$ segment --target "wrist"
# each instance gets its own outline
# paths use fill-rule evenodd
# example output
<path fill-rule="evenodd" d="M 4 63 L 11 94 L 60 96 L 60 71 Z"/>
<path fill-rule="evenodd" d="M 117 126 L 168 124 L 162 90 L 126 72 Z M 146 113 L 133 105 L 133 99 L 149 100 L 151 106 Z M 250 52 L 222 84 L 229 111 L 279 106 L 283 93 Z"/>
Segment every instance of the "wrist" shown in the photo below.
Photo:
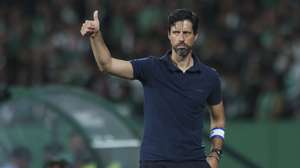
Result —
<path fill-rule="evenodd" d="M 99 30 L 95 32 L 90 35 L 91 40 L 92 39 L 99 38 L 101 35 L 100 30 Z"/>
<path fill-rule="evenodd" d="M 225 136 L 225 132 L 224 128 L 220 128 L 216 127 L 216 128 L 211 129 L 210 135 L 210 139 L 219 138 L 223 140 L 224 141 Z"/>

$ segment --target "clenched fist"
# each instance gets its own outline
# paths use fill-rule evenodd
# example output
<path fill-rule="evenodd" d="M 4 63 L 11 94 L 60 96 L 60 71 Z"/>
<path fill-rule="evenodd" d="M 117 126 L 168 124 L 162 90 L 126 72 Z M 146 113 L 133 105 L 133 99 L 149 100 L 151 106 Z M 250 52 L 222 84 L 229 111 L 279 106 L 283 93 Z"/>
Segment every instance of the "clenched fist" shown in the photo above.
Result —
<path fill-rule="evenodd" d="M 95 12 L 94 10 L 93 16 L 93 20 L 87 20 L 82 24 L 81 29 L 80 31 L 82 36 L 88 36 L 93 37 L 95 36 L 98 31 L 99 33 L 100 24 L 99 26 L 98 11 L 97 9 Z"/>

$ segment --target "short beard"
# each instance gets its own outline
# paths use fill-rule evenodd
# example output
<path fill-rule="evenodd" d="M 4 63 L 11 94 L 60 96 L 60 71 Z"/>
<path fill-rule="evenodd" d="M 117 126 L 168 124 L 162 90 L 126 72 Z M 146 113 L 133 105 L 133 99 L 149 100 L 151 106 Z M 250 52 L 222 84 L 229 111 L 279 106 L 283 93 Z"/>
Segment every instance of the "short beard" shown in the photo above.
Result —
<path fill-rule="evenodd" d="M 173 48 L 177 55 L 184 58 L 187 57 L 190 52 L 191 52 L 192 48 L 189 46 L 185 44 L 181 44 L 177 45 L 174 47 Z M 181 46 L 184 45 L 184 47 L 179 47 L 177 46 Z"/>

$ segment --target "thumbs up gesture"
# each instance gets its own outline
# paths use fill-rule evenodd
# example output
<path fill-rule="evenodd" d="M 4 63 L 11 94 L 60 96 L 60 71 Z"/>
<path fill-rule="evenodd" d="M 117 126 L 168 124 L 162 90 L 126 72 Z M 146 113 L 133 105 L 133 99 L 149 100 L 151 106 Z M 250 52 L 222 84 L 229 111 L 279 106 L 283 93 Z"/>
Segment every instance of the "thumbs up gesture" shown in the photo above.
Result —
<path fill-rule="evenodd" d="M 96 10 L 95 12 L 94 10 L 93 16 L 93 20 L 87 20 L 82 24 L 81 29 L 80 31 L 82 36 L 88 36 L 93 37 L 95 36 L 97 32 L 99 32 L 100 27 L 98 15 L 98 10 Z"/>

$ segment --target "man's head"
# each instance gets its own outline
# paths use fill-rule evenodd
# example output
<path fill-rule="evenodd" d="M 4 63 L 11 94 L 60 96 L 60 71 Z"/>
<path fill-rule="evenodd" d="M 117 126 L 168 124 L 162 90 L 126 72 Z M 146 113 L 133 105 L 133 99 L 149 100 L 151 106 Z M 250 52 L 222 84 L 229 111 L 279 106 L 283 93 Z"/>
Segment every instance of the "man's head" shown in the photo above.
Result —
<path fill-rule="evenodd" d="M 169 15 L 168 20 L 168 37 L 172 46 L 172 49 L 175 51 L 178 56 L 185 57 L 191 52 L 193 44 L 197 38 L 198 34 L 198 24 L 199 20 L 195 13 L 189 10 L 185 9 L 177 9 Z"/>

